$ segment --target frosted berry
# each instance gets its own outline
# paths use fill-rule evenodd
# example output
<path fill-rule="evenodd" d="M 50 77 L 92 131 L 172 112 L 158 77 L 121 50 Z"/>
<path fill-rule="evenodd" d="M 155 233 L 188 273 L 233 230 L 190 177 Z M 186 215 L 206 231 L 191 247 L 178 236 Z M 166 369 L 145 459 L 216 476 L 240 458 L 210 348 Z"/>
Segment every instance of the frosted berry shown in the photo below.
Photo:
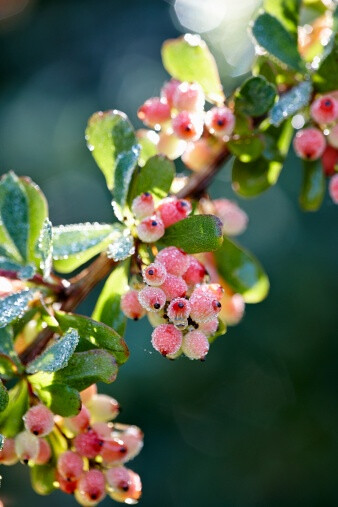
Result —
<path fill-rule="evenodd" d="M 167 156 L 170 160 L 174 160 L 181 156 L 184 152 L 186 148 L 186 141 L 179 138 L 174 134 L 169 132 L 160 132 L 159 139 L 157 145 L 157 153 Z"/>
<path fill-rule="evenodd" d="M 27 464 L 29 460 L 34 460 L 37 458 L 39 451 L 39 438 L 32 433 L 28 431 L 24 431 L 20 433 L 15 437 L 15 451 L 19 459 L 26 464 Z"/>
<path fill-rule="evenodd" d="M 114 487 L 108 486 L 108 490 L 110 497 L 114 500 L 118 502 L 124 502 L 128 504 L 133 504 L 137 502 L 141 496 L 142 488 L 141 481 L 139 475 L 132 471 L 133 470 L 128 470 L 129 479 L 128 484 L 128 490 L 122 492 L 121 489 L 114 489 Z M 108 475 L 107 480 L 109 485 L 109 479 L 114 485 L 114 479 L 110 479 Z"/>
<path fill-rule="evenodd" d="M 132 459 L 139 454 L 143 446 L 143 432 L 136 426 L 129 426 L 123 433 L 119 435 L 119 438 L 127 448 L 127 452 L 122 461 L 128 461 Z"/>
<path fill-rule="evenodd" d="M 90 413 L 90 417 L 92 422 L 107 422 L 112 420 L 116 418 L 119 413 L 120 408 L 119 404 L 115 399 L 110 396 L 103 394 L 97 394 L 92 397 L 87 406 Z"/>
<path fill-rule="evenodd" d="M 211 297 L 206 294 L 195 294 L 193 293 L 190 299 L 191 309 L 190 316 L 192 320 L 198 323 L 205 322 L 211 320 L 218 315 L 221 309 L 221 303 L 216 299 Z"/>
<path fill-rule="evenodd" d="M 134 320 L 138 320 L 144 316 L 146 312 L 139 302 L 138 297 L 138 291 L 134 290 L 130 290 L 124 294 L 121 298 L 121 308 L 124 314 L 129 318 Z"/>
<path fill-rule="evenodd" d="M 146 125 L 150 127 L 157 127 L 170 120 L 171 115 L 170 108 L 165 98 L 154 97 L 147 100 L 139 109 L 137 114 L 139 119 Z"/>
<path fill-rule="evenodd" d="M 48 435 L 52 431 L 54 424 L 54 416 L 52 412 L 43 404 L 39 404 L 30 408 L 26 413 L 23 418 L 26 429 L 32 433 L 37 436 L 43 436 Z"/>
<path fill-rule="evenodd" d="M 189 266 L 190 262 L 190 256 L 181 250 L 175 247 L 168 247 L 161 250 L 156 257 L 156 261 L 164 265 L 167 272 L 172 275 L 178 276 L 182 276 L 187 270 Z"/>
<path fill-rule="evenodd" d="M 325 137 L 319 129 L 315 128 L 308 128 L 298 131 L 294 139 L 293 143 L 296 154 L 301 158 L 308 160 L 315 160 L 322 156 L 325 149 L 326 144 Z"/>
<path fill-rule="evenodd" d="M 18 457 L 15 450 L 15 440 L 12 438 L 6 438 L 2 448 L 0 452 L 0 464 L 7 465 L 13 465 L 18 462 Z"/>
<path fill-rule="evenodd" d="M 175 198 L 167 198 L 162 201 L 157 210 L 161 217 L 164 227 L 168 227 L 181 220 L 185 218 L 190 214 L 191 210 L 191 205 L 189 201 L 183 199 L 179 200 Z"/>
<path fill-rule="evenodd" d="M 123 441 L 117 438 L 113 438 L 115 439 L 104 440 L 102 448 L 100 454 L 105 465 L 109 465 L 113 463 L 120 462 L 126 454 L 128 450 L 126 446 Z"/>
<path fill-rule="evenodd" d="M 82 403 L 87 403 L 91 398 L 94 394 L 97 394 L 97 388 L 96 384 L 92 384 L 92 385 L 80 392 Z"/>
<path fill-rule="evenodd" d="M 336 124 L 330 131 L 329 135 L 328 136 L 328 143 L 333 147 L 337 149 L 338 149 L 338 124 Z M 337 102 L 338 104 L 338 101 Z"/>
<path fill-rule="evenodd" d="M 76 434 L 83 431 L 88 428 L 90 421 L 90 414 L 87 408 L 83 403 L 80 411 L 79 414 L 73 417 L 65 418 L 63 419 L 63 423 L 65 427 L 73 433 Z"/>
<path fill-rule="evenodd" d="M 172 126 L 173 130 L 177 137 L 186 141 L 194 141 L 198 140 L 201 136 L 203 132 L 203 124 L 202 117 L 199 115 L 193 114 L 186 111 L 181 111 L 172 121 Z"/>
<path fill-rule="evenodd" d="M 196 295 L 199 295 L 204 296 L 205 295 L 212 298 L 217 300 L 220 301 L 222 300 L 224 294 L 224 290 L 220 284 L 216 283 L 212 283 L 210 284 L 203 284 L 196 287 L 192 295 L 193 299 Z"/>
<path fill-rule="evenodd" d="M 202 87 L 198 83 L 194 83 L 182 82 L 177 86 L 173 96 L 173 105 L 176 109 L 180 111 L 197 112 L 203 111 L 205 100 L 204 93 Z"/>
<path fill-rule="evenodd" d="M 245 308 L 245 303 L 243 297 L 239 294 L 235 294 L 227 298 L 226 295 L 222 301 L 222 317 L 226 320 L 227 324 L 232 325 L 236 325 L 242 318 L 244 314 Z"/>
<path fill-rule="evenodd" d="M 326 176 L 330 176 L 334 175 L 336 171 L 336 166 L 338 170 L 338 149 L 337 149 L 332 146 L 328 145 L 325 150 L 322 156 L 321 163 L 322 161 L 323 171 Z"/>
<path fill-rule="evenodd" d="M 173 100 L 176 90 L 181 83 L 181 81 L 174 79 L 169 80 L 171 81 L 166 82 L 163 86 L 161 90 L 161 98 L 162 96 L 166 100 L 170 107 L 171 109 L 173 106 Z"/>
<path fill-rule="evenodd" d="M 235 122 L 235 117 L 233 113 L 229 108 L 225 107 L 212 107 L 206 114 L 205 118 L 205 122 L 206 126 L 210 133 L 218 137 L 230 136 L 234 130 Z"/>
<path fill-rule="evenodd" d="M 75 497 L 77 501 L 81 504 L 86 506 L 95 505 L 101 501 L 105 496 L 105 479 L 104 475 L 100 470 L 94 469 L 90 469 L 89 471 L 84 473 L 78 481 L 77 488 L 75 492 Z"/>
<path fill-rule="evenodd" d="M 161 288 L 165 294 L 166 300 L 170 301 L 175 298 L 181 297 L 185 296 L 188 289 L 187 285 L 183 278 L 168 274 L 165 281 L 161 286 Z"/>
<path fill-rule="evenodd" d="M 148 217 L 154 213 L 154 199 L 150 192 L 145 192 L 135 198 L 132 203 L 132 211 L 137 219 L 142 219 Z"/>
<path fill-rule="evenodd" d="M 165 231 L 163 222 L 160 218 L 156 216 L 152 216 L 143 220 L 137 227 L 137 233 L 140 240 L 144 242 L 149 243 L 155 242 L 163 236 Z"/>
<path fill-rule="evenodd" d="M 183 278 L 187 284 L 187 285 L 191 287 L 197 284 L 202 283 L 207 273 L 205 268 L 202 263 L 192 256 L 188 256 L 189 258 L 189 266 L 183 275 Z"/>
<path fill-rule="evenodd" d="M 338 101 L 333 97 L 329 95 L 324 95 L 313 102 L 311 106 L 311 116 L 314 120 L 316 122 L 320 124 L 332 123 L 338 119 Z"/>
<path fill-rule="evenodd" d="M 149 312 L 155 312 L 159 311 L 164 307 L 166 300 L 166 296 L 164 292 L 161 288 L 156 287 L 152 287 L 146 286 L 139 292 L 138 296 L 140 304 Z"/>
<path fill-rule="evenodd" d="M 171 324 L 163 324 L 154 329 L 152 336 L 152 344 L 154 348 L 164 356 L 175 354 L 178 352 L 182 344 L 182 333 Z"/>
<path fill-rule="evenodd" d="M 207 354 L 209 350 L 209 343 L 207 338 L 201 331 L 195 330 L 197 331 L 192 331 L 188 333 L 183 337 L 182 350 L 185 355 L 190 359 L 203 360 Z"/>
<path fill-rule="evenodd" d="M 57 466 L 57 470 L 62 478 L 68 481 L 74 481 L 78 480 L 81 476 L 83 472 L 84 465 L 83 458 L 78 454 L 69 450 L 64 452 L 58 457 Z"/>
<path fill-rule="evenodd" d="M 165 266 L 159 262 L 155 262 L 144 268 L 142 273 L 143 275 L 143 280 L 149 285 L 154 286 L 158 286 L 162 284 L 165 280 L 167 273 Z"/>
<path fill-rule="evenodd" d="M 338 204 L 338 173 L 331 177 L 329 184 L 329 193 L 332 200 L 335 204 Z"/>
<path fill-rule="evenodd" d="M 39 438 L 39 451 L 34 463 L 38 465 L 42 465 L 45 464 L 50 460 L 52 452 L 51 453 L 51 448 L 47 440 L 43 438 Z"/>
<path fill-rule="evenodd" d="M 218 318 L 215 318 L 207 322 L 201 323 L 200 322 L 198 329 L 200 331 L 207 336 L 211 336 L 211 335 L 215 334 L 218 328 L 219 324 Z"/>
<path fill-rule="evenodd" d="M 222 229 L 224 234 L 231 236 L 239 235 L 244 232 L 247 226 L 248 222 L 248 217 L 246 213 L 235 203 L 227 199 L 217 199 L 212 202 L 214 209 L 214 214 L 220 218 L 223 224 Z"/>
<path fill-rule="evenodd" d="M 81 433 L 75 437 L 73 442 L 76 450 L 80 455 L 90 458 L 94 458 L 100 453 L 103 443 L 95 431 L 90 430 L 85 433 Z"/>
<path fill-rule="evenodd" d="M 188 300 L 184 298 L 176 298 L 171 301 L 169 305 L 167 310 L 167 314 L 170 320 L 174 323 L 177 321 L 187 320 L 189 316 L 191 307 L 190 308 L 190 304 Z"/>
<path fill-rule="evenodd" d="M 60 490 L 67 494 L 74 494 L 75 491 L 77 487 L 77 481 L 68 481 L 61 476 L 57 471 L 56 474 L 56 479 Z"/>

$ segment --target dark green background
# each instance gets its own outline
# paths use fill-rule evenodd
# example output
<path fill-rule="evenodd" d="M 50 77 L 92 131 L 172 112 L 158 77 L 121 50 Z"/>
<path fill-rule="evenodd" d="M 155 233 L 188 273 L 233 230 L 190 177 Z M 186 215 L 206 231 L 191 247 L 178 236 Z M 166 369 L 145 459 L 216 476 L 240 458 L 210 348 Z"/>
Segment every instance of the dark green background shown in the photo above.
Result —
<path fill-rule="evenodd" d="M 300 183 L 300 170 L 297 162 L 291 155 L 277 186 L 256 200 L 241 202 L 250 216 L 250 227 L 240 240 L 262 260 L 271 280 L 271 293 L 263 304 L 249 306 L 242 323 L 216 342 L 204 364 L 182 360 L 169 362 L 153 352 L 149 343 L 150 327 L 145 323 L 128 326 L 127 339 L 132 358 L 122 369 L 116 383 L 106 389 L 121 402 L 124 409 L 119 420 L 140 425 L 145 432 L 145 449 L 131 466 L 143 477 L 144 493 L 141 505 L 148 507 L 199 507 L 338 506 L 338 448 L 337 359 L 338 353 L 337 284 L 337 210 L 327 197 L 319 213 L 303 215 L 298 208 L 297 194 Z M 125 111 L 137 126 L 135 111 L 142 101 L 158 92 L 165 75 L 160 62 L 160 45 L 163 40 L 178 34 L 170 16 L 170 5 L 164 1 L 68 0 L 40 0 L 29 6 L 23 14 L 0 24 L 0 173 L 11 169 L 32 177 L 42 188 L 50 201 L 50 215 L 54 224 L 111 219 L 110 197 L 102 176 L 86 148 L 83 134 L 87 118 L 98 109 L 117 108 Z M 57 492 L 48 497 L 39 497 L 30 489 L 27 470 L 20 465 L 12 468 L 2 467 L 3 483 L 0 496 L 6 507 L 76 505 L 73 499 Z M 229 168 L 225 168 L 214 184 L 214 195 L 232 196 Z M 97 292 L 79 310 L 90 314 Z M 234 83 L 229 80 L 226 86 L 230 90 Z"/>

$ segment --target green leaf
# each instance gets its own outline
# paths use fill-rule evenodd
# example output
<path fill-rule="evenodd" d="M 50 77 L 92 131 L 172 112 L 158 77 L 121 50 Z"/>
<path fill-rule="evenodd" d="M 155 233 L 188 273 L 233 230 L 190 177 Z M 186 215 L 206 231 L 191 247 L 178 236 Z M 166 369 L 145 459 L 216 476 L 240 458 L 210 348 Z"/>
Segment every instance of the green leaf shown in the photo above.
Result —
<path fill-rule="evenodd" d="M 22 262 L 22 259 L 15 246 L 12 242 L 9 235 L 7 231 L 2 223 L 1 212 L 0 214 L 0 254 L 1 256 L 18 262 Z"/>
<path fill-rule="evenodd" d="M 54 266 L 56 270 L 62 273 L 68 273 L 74 270 L 107 248 L 109 243 L 120 237 L 121 232 L 121 228 L 120 224 L 111 224 L 85 223 L 55 227 L 53 229 L 53 252 Z"/>
<path fill-rule="evenodd" d="M 219 250 L 215 252 L 215 257 L 218 271 L 221 276 L 232 289 L 235 292 L 241 294 L 247 303 L 257 303 L 261 301 L 266 297 L 269 290 L 269 280 L 262 267 L 254 256 L 245 250 L 236 243 L 225 236 L 224 241 L 222 246 Z"/>
<path fill-rule="evenodd" d="M 109 326 L 84 316 L 61 312 L 56 312 L 55 315 L 62 330 L 66 330 L 70 327 L 77 330 L 79 335 L 82 340 L 86 340 L 92 347 L 95 347 L 108 350 L 115 357 L 117 364 L 123 364 L 129 358 L 129 351 L 125 342 L 121 336 Z"/>
<path fill-rule="evenodd" d="M 262 154 L 264 147 L 264 143 L 260 135 L 256 135 L 249 136 L 235 137 L 227 143 L 227 145 L 231 153 L 232 153 L 238 157 L 240 161 L 247 163 L 255 160 Z"/>
<path fill-rule="evenodd" d="M 9 324 L 15 319 L 19 317 L 24 313 L 27 308 L 29 301 L 34 298 L 34 291 L 26 289 L 26 290 L 21 291 L 0 299 L 0 328 L 4 327 Z"/>
<path fill-rule="evenodd" d="M 63 368 L 68 364 L 70 358 L 74 352 L 79 341 L 79 333 L 74 329 L 69 329 L 61 338 L 46 349 L 35 359 L 27 365 L 26 370 L 28 374 L 33 374 L 39 371 L 48 372 L 54 372 Z"/>
<path fill-rule="evenodd" d="M 14 348 L 13 333 L 11 326 L 8 326 L 0 328 L 0 354 L 4 355 L 11 359 L 12 362 L 20 369 L 22 365 L 21 364 L 18 356 Z"/>
<path fill-rule="evenodd" d="M 98 299 L 92 315 L 93 320 L 99 321 L 109 326 L 122 336 L 124 335 L 126 323 L 126 318 L 121 310 L 120 305 L 121 296 L 128 290 L 129 261 L 127 260 L 117 266 L 113 271 L 108 278 Z"/>
<path fill-rule="evenodd" d="M 188 253 L 195 253 L 213 251 L 218 249 L 222 243 L 222 222 L 216 217 L 212 215 L 194 215 L 178 222 L 167 228 L 164 236 L 161 238 L 160 243 L 166 246 L 175 246 L 182 249 Z"/>
<path fill-rule="evenodd" d="M 271 123 L 275 126 L 279 126 L 285 119 L 293 115 L 297 112 L 304 107 L 308 105 L 311 99 L 312 91 L 312 85 L 310 81 L 304 81 L 290 90 L 290 91 L 281 96 L 278 102 L 274 105 L 269 114 Z"/>
<path fill-rule="evenodd" d="M 225 322 L 222 319 L 218 318 L 218 321 L 219 323 L 217 331 L 212 335 L 208 337 L 208 339 L 209 343 L 213 343 L 218 337 L 225 335 L 227 331 L 227 327 Z"/>
<path fill-rule="evenodd" d="M 301 1 L 299 0 L 264 0 L 264 10 L 276 18 L 280 21 L 287 31 L 293 35 L 296 40 L 297 37 L 297 33 L 299 22 L 299 13 Z"/>
<path fill-rule="evenodd" d="M 53 384 L 37 390 L 38 397 L 52 412 L 63 417 L 69 417 L 77 415 L 81 408 L 81 399 L 77 390 L 64 384 L 53 383 Z"/>
<path fill-rule="evenodd" d="M 50 463 L 43 465 L 35 465 L 30 468 L 30 474 L 31 484 L 33 489 L 37 494 L 42 495 L 48 495 L 55 490 L 54 481 L 55 483 L 55 464 Z"/>
<path fill-rule="evenodd" d="M 0 412 L 3 412 L 6 408 L 8 404 L 9 400 L 9 397 L 8 392 L 6 388 L 3 384 L 1 380 L 0 381 Z"/>
<path fill-rule="evenodd" d="M 146 164 L 135 172 L 134 179 L 130 190 L 130 194 L 128 200 L 131 204 L 135 197 L 145 192 L 150 192 L 154 197 L 156 201 L 160 201 L 168 195 L 175 175 L 175 167 L 174 163 L 163 155 L 155 155 L 147 160 Z"/>
<path fill-rule="evenodd" d="M 50 274 L 52 267 L 53 240 L 52 224 L 48 218 L 46 218 L 43 224 L 37 244 L 36 249 L 36 253 L 40 260 L 39 266 L 43 273 L 43 278 L 48 278 Z"/>
<path fill-rule="evenodd" d="M 148 130 L 144 130 L 144 135 L 138 136 L 138 141 L 140 148 L 140 154 L 138 164 L 139 162 L 139 166 L 143 167 L 149 158 L 150 158 L 157 154 L 157 146 L 156 144 L 158 135 L 154 131 Z"/>
<path fill-rule="evenodd" d="M 240 195 L 244 197 L 254 197 L 265 191 L 277 182 L 282 167 L 282 163 L 275 161 L 269 161 L 262 157 L 252 162 L 246 163 L 241 162 L 238 158 L 235 159 L 232 170 L 232 184 L 235 191 Z"/>
<path fill-rule="evenodd" d="M 114 196 L 114 210 L 117 217 L 122 222 L 124 218 L 124 210 L 126 205 L 129 189 L 136 166 L 140 150 L 137 144 L 131 151 L 119 154 L 116 162 Z"/>
<path fill-rule="evenodd" d="M 321 62 L 320 66 L 316 73 L 312 75 L 313 82 L 316 89 L 321 92 L 326 92 L 338 89 L 338 35 L 337 33 L 332 41 L 332 49 Z"/>
<path fill-rule="evenodd" d="M 119 169 L 120 173 L 125 171 L 129 163 L 125 158 L 126 154 L 138 151 L 137 142 L 133 128 L 126 115 L 120 111 L 114 110 L 103 112 L 98 112 L 92 115 L 88 122 L 86 134 L 87 145 L 93 156 L 97 164 L 105 176 L 108 188 L 112 191 L 115 185 L 115 173 L 117 166 L 122 164 L 123 169 Z M 135 160 L 132 154 L 129 164 L 134 164 Z"/>
<path fill-rule="evenodd" d="M 252 29 L 252 33 L 258 44 L 274 57 L 296 71 L 305 71 L 305 67 L 298 52 L 297 41 L 293 35 L 285 29 L 278 19 L 267 13 L 263 13 L 256 18 Z"/>
<path fill-rule="evenodd" d="M 274 103 L 277 93 L 276 87 L 261 76 L 257 76 L 247 79 L 235 95 L 235 110 L 253 117 L 259 117 L 268 111 Z"/>
<path fill-rule="evenodd" d="M 28 408 L 28 394 L 27 383 L 24 381 L 19 381 L 9 392 L 9 401 L 5 410 L 0 413 L 0 432 L 8 438 L 13 438 L 23 429 L 23 416 L 26 412 Z"/>
<path fill-rule="evenodd" d="M 300 205 L 304 211 L 315 211 L 319 209 L 322 203 L 325 193 L 326 184 L 325 183 L 325 178 L 320 160 L 317 160 L 312 162 L 308 161 L 303 161 L 303 177 L 300 195 L 299 198 Z"/>
<path fill-rule="evenodd" d="M 202 86 L 208 100 L 214 103 L 222 104 L 225 99 L 216 63 L 205 42 L 197 34 L 187 34 L 176 39 L 167 40 L 162 47 L 162 55 L 163 65 L 170 75 L 176 79 L 183 81 L 196 82 Z"/>

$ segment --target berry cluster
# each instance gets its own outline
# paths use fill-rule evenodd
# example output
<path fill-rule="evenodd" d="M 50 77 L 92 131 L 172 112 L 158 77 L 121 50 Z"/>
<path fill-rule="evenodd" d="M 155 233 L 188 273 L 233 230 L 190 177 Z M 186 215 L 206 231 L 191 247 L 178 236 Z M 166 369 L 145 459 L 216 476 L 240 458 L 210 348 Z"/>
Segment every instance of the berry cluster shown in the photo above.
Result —
<path fill-rule="evenodd" d="M 55 487 L 68 494 L 73 494 L 80 505 L 87 506 L 96 506 L 107 494 L 115 501 L 135 504 L 141 495 L 141 481 L 136 473 L 124 467 L 124 463 L 134 458 L 140 451 L 143 445 L 143 435 L 140 429 L 135 426 L 122 425 L 110 422 L 119 414 L 119 403 L 108 395 L 98 394 L 94 384 L 81 393 L 82 407 L 78 415 L 66 419 L 55 415 L 46 406 L 40 403 L 32 406 L 23 417 L 25 429 L 13 438 L 6 438 L 0 454 L 0 464 L 12 465 L 20 461 L 31 466 L 51 463 L 55 468 Z M 53 445 L 52 433 L 57 433 L 65 443 L 66 450 L 61 451 Z"/>
<path fill-rule="evenodd" d="M 338 91 L 333 92 L 316 98 L 312 103 L 310 109 L 310 113 L 312 125 L 298 131 L 294 139 L 294 148 L 297 155 L 302 159 L 312 161 L 321 158 L 324 174 L 330 178 L 329 189 L 330 195 L 333 201 L 338 205 L 338 176 L 337 172 L 338 168 Z"/>

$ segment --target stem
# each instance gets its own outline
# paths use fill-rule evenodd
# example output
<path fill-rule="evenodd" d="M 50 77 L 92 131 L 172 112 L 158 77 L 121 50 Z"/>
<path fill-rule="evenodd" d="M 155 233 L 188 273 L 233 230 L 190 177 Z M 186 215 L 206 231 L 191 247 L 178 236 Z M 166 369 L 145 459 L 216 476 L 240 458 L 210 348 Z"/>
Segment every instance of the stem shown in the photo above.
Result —
<path fill-rule="evenodd" d="M 27 281 L 37 285 L 41 285 L 52 290 L 53 292 L 57 294 L 61 293 L 69 286 L 69 282 L 67 280 L 59 278 L 59 277 L 53 274 L 50 275 L 50 280 L 52 281 L 47 281 L 43 279 L 42 275 L 36 274 Z M 15 280 L 22 280 L 18 276 L 17 272 L 9 270 L 0 269 L 0 276 L 10 279 Z"/>

